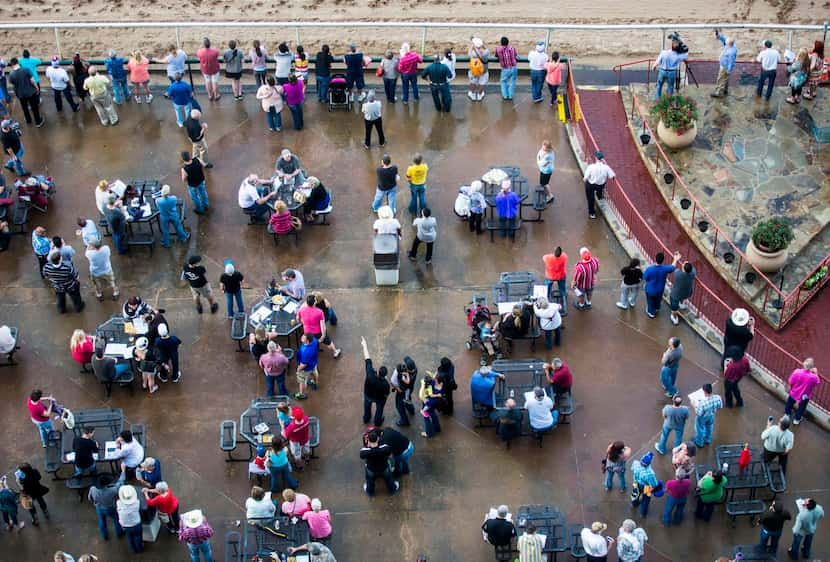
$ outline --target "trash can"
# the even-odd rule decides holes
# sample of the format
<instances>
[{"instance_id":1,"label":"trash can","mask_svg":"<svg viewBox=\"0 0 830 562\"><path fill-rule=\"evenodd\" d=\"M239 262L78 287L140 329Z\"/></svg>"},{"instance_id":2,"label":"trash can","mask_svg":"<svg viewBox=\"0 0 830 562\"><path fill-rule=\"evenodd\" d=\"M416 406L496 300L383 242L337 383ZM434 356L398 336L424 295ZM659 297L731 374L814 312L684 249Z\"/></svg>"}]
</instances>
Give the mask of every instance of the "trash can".
<instances>
[{"instance_id":1,"label":"trash can","mask_svg":"<svg viewBox=\"0 0 830 562\"><path fill-rule=\"evenodd\" d=\"M400 262L399 253L399 240L397 234L379 234L374 237L373 244L373 262L375 273L376 285L394 285L398 284L399 276L399 266Z\"/></svg>"}]
</instances>

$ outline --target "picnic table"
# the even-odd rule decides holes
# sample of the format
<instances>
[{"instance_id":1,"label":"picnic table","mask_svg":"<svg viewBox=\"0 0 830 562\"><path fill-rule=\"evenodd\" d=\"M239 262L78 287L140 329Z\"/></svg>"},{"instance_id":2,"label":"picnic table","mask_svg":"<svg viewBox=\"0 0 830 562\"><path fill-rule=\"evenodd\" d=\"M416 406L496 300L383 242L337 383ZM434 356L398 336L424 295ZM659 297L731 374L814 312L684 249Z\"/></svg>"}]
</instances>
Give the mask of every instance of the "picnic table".
<instances>
[{"instance_id":1,"label":"picnic table","mask_svg":"<svg viewBox=\"0 0 830 562\"><path fill-rule=\"evenodd\" d=\"M260 444L269 444L273 435L278 435L282 432L277 416L276 407L279 402L284 402L290 405L291 401L288 396L277 396L272 398L262 397L255 398L247 409L240 415L239 432L240 436L254 448ZM260 424L266 424L269 429L264 432L257 432L254 428Z\"/></svg>"},{"instance_id":2,"label":"picnic table","mask_svg":"<svg viewBox=\"0 0 830 562\"><path fill-rule=\"evenodd\" d=\"M268 559L270 553L275 552L288 555L288 547L296 547L306 544L310 541L310 535L307 523L298 517L278 516L273 518L255 519L249 519L244 529L242 556L241 560L249 560L257 556Z\"/></svg>"},{"instance_id":3,"label":"picnic table","mask_svg":"<svg viewBox=\"0 0 830 562\"><path fill-rule=\"evenodd\" d=\"M730 463L726 472L727 482L725 489L725 493L727 501L733 501L737 490L749 490L749 500L754 500L756 491L760 489L764 489L769 487L769 475L762 460L754 458L743 474L741 474L737 463ZM718 468L699 464L695 468L698 481L704 477L708 471Z\"/></svg>"},{"instance_id":4,"label":"picnic table","mask_svg":"<svg viewBox=\"0 0 830 562\"><path fill-rule=\"evenodd\" d=\"M262 196L277 191L276 199L284 202L291 213L293 214L302 207L302 204L295 200L294 195L295 191L300 191L306 197L310 194L311 190L300 185L295 187L295 183L287 184L282 183L277 176L273 176L269 182L262 184L260 191ZM275 206L275 200L273 199L266 202L273 212Z\"/></svg>"},{"instance_id":5,"label":"picnic table","mask_svg":"<svg viewBox=\"0 0 830 562\"><path fill-rule=\"evenodd\" d=\"M288 339L290 345L291 336L294 335L297 347L299 347L299 333L302 327L301 323L296 318L296 313L301 303L292 297L284 296L266 297L252 306L249 316L249 322L254 329L263 326L267 332L273 332L279 337L284 337Z\"/></svg>"},{"instance_id":6,"label":"picnic table","mask_svg":"<svg viewBox=\"0 0 830 562\"><path fill-rule=\"evenodd\" d=\"M516 518L517 524L517 532L520 536L531 522L536 528L536 534L542 535L546 537L543 553L547 555L547 560L551 559L550 555L553 554L553 559L556 560L558 553L566 551L569 547L569 540L566 529L566 521L564 515L557 507L548 505L524 505L519 507Z\"/></svg>"},{"instance_id":7,"label":"picnic table","mask_svg":"<svg viewBox=\"0 0 830 562\"><path fill-rule=\"evenodd\" d=\"M75 437L81 437L85 427L95 427L95 439L99 444L99 451L98 464L109 462L112 473L118 472L115 468L116 456L106 454L106 443L115 441L124 428L124 416L121 408L101 408L94 409L81 410L74 412L75 425L72 430L64 429L61 433L61 452L60 459L63 464L73 464L74 458L73 442Z\"/></svg>"},{"instance_id":8,"label":"picnic table","mask_svg":"<svg viewBox=\"0 0 830 562\"><path fill-rule=\"evenodd\" d=\"M496 382L495 396L497 408L504 408L506 400L512 397L522 409L524 405L526 392L531 392L536 386L545 387L545 379L543 365L543 361L539 359L522 359L512 360L496 360L491 367L494 372L505 375L504 380L500 379Z\"/></svg>"}]
</instances>

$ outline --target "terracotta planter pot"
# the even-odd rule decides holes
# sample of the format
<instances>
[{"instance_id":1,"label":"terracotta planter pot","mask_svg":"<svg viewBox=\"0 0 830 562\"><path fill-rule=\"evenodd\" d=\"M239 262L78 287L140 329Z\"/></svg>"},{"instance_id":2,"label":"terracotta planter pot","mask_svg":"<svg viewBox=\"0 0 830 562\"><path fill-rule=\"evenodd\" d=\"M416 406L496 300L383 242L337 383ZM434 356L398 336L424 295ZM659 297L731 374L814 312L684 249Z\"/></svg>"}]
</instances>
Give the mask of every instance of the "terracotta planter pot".
<instances>
[{"instance_id":1,"label":"terracotta planter pot","mask_svg":"<svg viewBox=\"0 0 830 562\"><path fill-rule=\"evenodd\" d=\"M685 148L691 145L695 140L697 133L696 122L691 129L680 135L679 135L673 130L666 127L661 120L658 124L657 131L657 135L666 147L675 150Z\"/></svg>"},{"instance_id":2,"label":"terracotta planter pot","mask_svg":"<svg viewBox=\"0 0 830 562\"><path fill-rule=\"evenodd\" d=\"M747 260L758 269L763 272L774 272L779 270L786 264L788 257L788 252L786 248L776 252L768 252L760 250L750 238L746 251Z\"/></svg>"}]
</instances>

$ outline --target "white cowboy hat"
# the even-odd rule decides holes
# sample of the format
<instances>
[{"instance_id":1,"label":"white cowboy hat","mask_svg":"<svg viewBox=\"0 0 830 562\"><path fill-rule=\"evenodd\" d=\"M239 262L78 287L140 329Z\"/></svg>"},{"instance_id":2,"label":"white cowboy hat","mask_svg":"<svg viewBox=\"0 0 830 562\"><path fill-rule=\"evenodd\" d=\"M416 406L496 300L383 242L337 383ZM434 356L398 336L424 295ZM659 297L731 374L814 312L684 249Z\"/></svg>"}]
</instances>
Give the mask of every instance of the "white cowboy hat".
<instances>
[{"instance_id":1,"label":"white cowboy hat","mask_svg":"<svg viewBox=\"0 0 830 562\"><path fill-rule=\"evenodd\" d=\"M746 309L742 308L737 308L732 311L731 318L732 322L737 326L745 326L748 322L750 317L749 313Z\"/></svg>"},{"instance_id":2,"label":"white cowboy hat","mask_svg":"<svg viewBox=\"0 0 830 562\"><path fill-rule=\"evenodd\" d=\"M182 516L182 519L187 527L191 528L195 528L200 526L204 521L204 517L202 511L198 509L184 513Z\"/></svg>"},{"instance_id":3,"label":"white cowboy hat","mask_svg":"<svg viewBox=\"0 0 830 562\"><path fill-rule=\"evenodd\" d=\"M384 205L379 208L377 212L379 219L390 219L394 218L394 213L391 207L387 205Z\"/></svg>"},{"instance_id":4,"label":"white cowboy hat","mask_svg":"<svg viewBox=\"0 0 830 562\"><path fill-rule=\"evenodd\" d=\"M128 504L133 504L138 502L137 494L135 488L130 485L124 485L119 488L118 493L119 498L123 503Z\"/></svg>"}]
</instances>

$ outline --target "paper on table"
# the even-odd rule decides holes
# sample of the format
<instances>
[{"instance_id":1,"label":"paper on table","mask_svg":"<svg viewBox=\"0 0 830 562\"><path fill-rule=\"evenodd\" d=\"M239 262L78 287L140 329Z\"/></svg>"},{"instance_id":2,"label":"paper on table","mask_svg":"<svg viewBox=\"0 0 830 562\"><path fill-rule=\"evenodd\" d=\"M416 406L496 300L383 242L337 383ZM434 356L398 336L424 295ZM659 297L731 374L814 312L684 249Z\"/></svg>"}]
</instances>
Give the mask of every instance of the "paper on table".
<instances>
[{"instance_id":1,"label":"paper on table","mask_svg":"<svg viewBox=\"0 0 830 562\"><path fill-rule=\"evenodd\" d=\"M104 458L107 460L112 460L117 458L118 451L118 447L117 442L113 441L107 441L105 444L105 454Z\"/></svg>"},{"instance_id":2,"label":"paper on table","mask_svg":"<svg viewBox=\"0 0 830 562\"><path fill-rule=\"evenodd\" d=\"M141 317L136 317L138 318L133 319L132 322L135 333L142 335L148 333L148 326L145 320Z\"/></svg>"},{"instance_id":3,"label":"paper on table","mask_svg":"<svg viewBox=\"0 0 830 562\"><path fill-rule=\"evenodd\" d=\"M129 346L125 344L115 343L108 343L105 349L104 354L108 356L117 357L129 358L130 354L129 350Z\"/></svg>"},{"instance_id":4,"label":"paper on table","mask_svg":"<svg viewBox=\"0 0 830 562\"><path fill-rule=\"evenodd\" d=\"M533 297L538 298L543 297L547 298L547 294L548 294L546 285L534 285L533 290Z\"/></svg>"},{"instance_id":5,"label":"paper on table","mask_svg":"<svg viewBox=\"0 0 830 562\"><path fill-rule=\"evenodd\" d=\"M109 190L114 193L119 197L123 197L127 187L126 184L119 179L117 179L109 186Z\"/></svg>"},{"instance_id":6,"label":"paper on table","mask_svg":"<svg viewBox=\"0 0 830 562\"><path fill-rule=\"evenodd\" d=\"M498 304L498 313L501 315L506 313L511 312L514 306L520 304L519 302L503 302Z\"/></svg>"},{"instance_id":7,"label":"paper on table","mask_svg":"<svg viewBox=\"0 0 830 562\"><path fill-rule=\"evenodd\" d=\"M272 311L268 306L264 306L259 308L251 314L251 320L256 323L260 323L266 318L271 315Z\"/></svg>"},{"instance_id":8,"label":"paper on table","mask_svg":"<svg viewBox=\"0 0 830 562\"><path fill-rule=\"evenodd\" d=\"M298 303L293 301L290 301L284 305L282 309L284 311L289 314L293 314L297 311L298 307Z\"/></svg>"},{"instance_id":9,"label":"paper on table","mask_svg":"<svg viewBox=\"0 0 830 562\"><path fill-rule=\"evenodd\" d=\"M72 451L65 455L65 462L68 463L74 463L75 457L75 453L76 452ZM94 460L99 460L99 456L97 452L92 454Z\"/></svg>"},{"instance_id":10,"label":"paper on table","mask_svg":"<svg viewBox=\"0 0 830 562\"><path fill-rule=\"evenodd\" d=\"M702 388L701 388L693 392L688 395L688 398L693 407L697 407L697 406L705 397L705 395Z\"/></svg>"}]
</instances>

